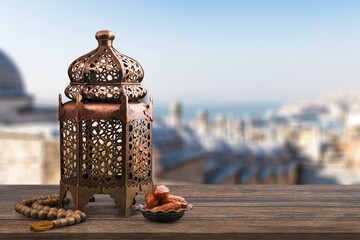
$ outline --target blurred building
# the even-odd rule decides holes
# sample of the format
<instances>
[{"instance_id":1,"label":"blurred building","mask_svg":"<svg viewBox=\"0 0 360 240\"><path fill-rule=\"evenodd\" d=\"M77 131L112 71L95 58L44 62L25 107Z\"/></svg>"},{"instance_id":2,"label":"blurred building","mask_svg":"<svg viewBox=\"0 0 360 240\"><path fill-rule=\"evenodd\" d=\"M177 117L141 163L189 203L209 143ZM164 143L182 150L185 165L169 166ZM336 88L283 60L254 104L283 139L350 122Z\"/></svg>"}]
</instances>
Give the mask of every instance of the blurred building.
<instances>
[{"instance_id":1,"label":"blurred building","mask_svg":"<svg viewBox=\"0 0 360 240\"><path fill-rule=\"evenodd\" d=\"M206 111L201 111L196 119L189 121L182 120L182 107L180 103L175 103L170 108L170 114L165 119L156 121L153 130L153 143L155 175L161 179L167 179L199 183L214 184L293 184L297 182L299 164L295 156L291 154L286 141L271 142L265 138L265 134L259 131L249 118L244 124L238 119L221 116L215 121L210 120Z\"/></svg>"},{"instance_id":2,"label":"blurred building","mask_svg":"<svg viewBox=\"0 0 360 240\"><path fill-rule=\"evenodd\" d=\"M302 160L299 175L299 183L304 184L360 184L360 137L359 133L360 125L360 93L350 93L331 95L312 100L305 101L288 105L281 108L274 115L286 119L287 133L288 140L299 149Z\"/></svg>"},{"instance_id":3,"label":"blurred building","mask_svg":"<svg viewBox=\"0 0 360 240\"><path fill-rule=\"evenodd\" d=\"M197 138L194 134L192 130L185 126L172 127L161 121L156 121L153 126L153 154L154 176L162 180L199 183L204 183L204 177L202 173L202 169L205 159L205 154Z\"/></svg>"},{"instance_id":4,"label":"blurred building","mask_svg":"<svg viewBox=\"0 0 360 240\"><path fill-rule=\"evenodd\" d=\"M0 169L1 183L10 184L15 184L22 183L27 184L58 183L59 179L59 162L58 164L59 146L58 142L54 137L58 136L57 131L57 107L41 107L35 106L33 97L26 93L23 81L19 72L16 66L4 52L0 51Z\"/></svg>"},{"instance_id":5,"label":"blurred building","mask_svg":"<svg viewBox=\"0 0 360 240\"><path fill-rule=\"evenodd\" d=\"M55 139L44 138L44 136L40 134L28 133L5 132L0 130L0 184L58 184L60 179L59 160L59 142Z\"/></svg>"},{"instance_id":6,"label":"blurred building","mask_svg":"<svg viewBox=\"0 0 360 240\"><path fill-rule=\"evenodd\" d=\"M35 106L33 97L27 93L26 93L23 81L19 72L16 66L10 58L5 53L0 50L0 124L11 124L31 122L57 121L57 108L51 107L41 107Z\"/></svg>"}]
</instances>

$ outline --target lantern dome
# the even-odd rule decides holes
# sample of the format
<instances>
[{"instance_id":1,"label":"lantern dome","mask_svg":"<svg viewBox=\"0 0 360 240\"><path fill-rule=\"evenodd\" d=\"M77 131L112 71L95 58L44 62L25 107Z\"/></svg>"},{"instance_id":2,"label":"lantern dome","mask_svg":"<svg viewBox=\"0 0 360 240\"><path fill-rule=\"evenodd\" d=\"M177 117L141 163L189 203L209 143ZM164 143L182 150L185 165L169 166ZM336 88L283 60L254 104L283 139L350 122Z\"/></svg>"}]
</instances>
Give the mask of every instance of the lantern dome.
<instances>
[{"instance_id":1,"label":"lantern dome","mask_svg":"<svg viewBox=\"0 0 360 240\"><path fill-rule=\"evenodd\" d=\"M95 36L98 42L98 47L92 51L78 58L70 64L68 71L68 74L71 81L70 85L65 90L65 94L71 99L75 100L77 94L79 93L87 99L100 100L108 100L110 101L119 99L123 91L126 91L130 101L141 99L146 95L146 89L142 86L140 84L144 76L144 72L142 67L136 60L117 51L113 46L113 41L115 36L110 30L102 30L97 32Z\"/></svg>"},{"instance_id":2,"label":"lantern dome","mask_svg":"<svg viewBox=\"0 0 360 240\"><path fill-rule=\"evenodd\" d=\"M26 95L24 90L23 83L23 82L16 66L13 62L5 53L0 50L0 96L19 96Z\"/></svg>"}]
</instances>

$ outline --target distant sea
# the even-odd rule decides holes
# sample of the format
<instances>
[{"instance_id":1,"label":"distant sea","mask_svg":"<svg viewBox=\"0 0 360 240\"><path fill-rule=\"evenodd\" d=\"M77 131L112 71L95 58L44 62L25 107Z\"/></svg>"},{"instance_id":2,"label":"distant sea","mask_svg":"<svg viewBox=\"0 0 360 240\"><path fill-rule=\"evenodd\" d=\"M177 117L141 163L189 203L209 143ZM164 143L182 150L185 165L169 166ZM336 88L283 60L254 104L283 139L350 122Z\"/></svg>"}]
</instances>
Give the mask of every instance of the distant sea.
<instances>
[{"instance_id":1,"label":"distant sea","mask_svg":"<svg viewBox=\"0 0 360 240\"><path fill-rule=\"evenodd\" d=\"M198 114L199 110L207 110L210 119L214 120L218 115L228 116L241 117L248 116L254 118L260 117L264 115L268 110L275 110L281 106L281 103L267 102L262 103L243 103L233 104L235 103L228 104L224 104L220 103L216 104L182 104L183 118L187 120L195 118ZM167 105L162 103L160 103L154 106L154 110L155 118L163 118L169 115L171 104Z\"/></svg>"},{"instance_id":2,"label":"distant sea","mask_svg":"<svg viewBox=\"0 0 360 240\"><path fill-rule=\"evenodd\" d=\"M210 104L190 103L182 103L183 117L185 120L189 120L195 118L200 110L207 110L210 119L214 120L217 116L221 115L226 116L242 117L247 116L254 118L260 117L264 115L268 110L276 110L283 104L275 102L253 102L247 103L244 102L240 103L214 103ZM166 104L157 102L154 106L154 110L155 118L163 118L169 115L171 103ZM35 103L37 108L57 108L57 99L54 99L48 100L41 100L37 99ZM63 103L67 101L66 97Z\"/></svg>"}]
</instances>

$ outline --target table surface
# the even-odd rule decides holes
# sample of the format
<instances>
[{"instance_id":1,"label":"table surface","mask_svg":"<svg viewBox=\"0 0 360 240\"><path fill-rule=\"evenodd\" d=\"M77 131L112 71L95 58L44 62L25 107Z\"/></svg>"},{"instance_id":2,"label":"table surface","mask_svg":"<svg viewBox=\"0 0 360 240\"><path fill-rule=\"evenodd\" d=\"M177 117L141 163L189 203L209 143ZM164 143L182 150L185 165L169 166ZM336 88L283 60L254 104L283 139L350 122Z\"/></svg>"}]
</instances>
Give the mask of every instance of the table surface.
<instances>
[{"instance_id":1,"label":"table surface","mask_svg":"<svg viewBox=\"0 0 360 240\"><path fill-rule=\"evenodd\" d=\"M183 218L173 223L156 223L146 220L139 211L133 210L132 217L126 218L119 217L118 209L108 195L96 195L96 201L88 204L85 208L88 217L85 222L77 225L54 229L44 232L31 232L27 223L33 220L15 212L14 207L15 202L23 198L37 195L58 193L59 187L52 185L0 185L0 238L33 238L37 239L42 238L54 239L65 238L70 239L75 238L79 239L92 238L106 239L110 238L125 239L241 239L360 239L360 186L320 186L298 185L195 185L173 186L169 187L172 193L184 197L194 205L193 209L186 212ZM137 202L143 202L144 195L140 193L137 197Z\"/></svg>"}]
</instances>

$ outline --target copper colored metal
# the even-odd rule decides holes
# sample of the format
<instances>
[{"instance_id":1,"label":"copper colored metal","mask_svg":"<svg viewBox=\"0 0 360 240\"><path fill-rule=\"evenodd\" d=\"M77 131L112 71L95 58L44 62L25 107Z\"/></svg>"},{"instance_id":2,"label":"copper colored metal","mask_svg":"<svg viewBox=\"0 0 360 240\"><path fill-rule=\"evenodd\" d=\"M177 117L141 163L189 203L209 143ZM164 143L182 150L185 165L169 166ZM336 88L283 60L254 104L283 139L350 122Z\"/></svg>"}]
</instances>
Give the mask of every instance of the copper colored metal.
<instances>
[{"instance_id":1,"label":"copper colored metal","mask_svg":"<svg viewBox=\"0 0 360 240\"><path fill-rule=\"evenodd\" d=\"M63 104L59 94L59 106L61 165L60 198L64 199L68 190L71 192L76 209L82 210L94 194L109 194L120 208L120 215L125 216L130 216L130 208L138 191L151 192L152 188L152 153L151 148L152 132L152 97L149 104L138 101L146 95L147 91L141 84L144 74L142 67L137 61L119 52L112 47L112 42L115 37L112 32L104 30L96 33L99 45L96 49L74 61L70 66L68 72L71 82L69 86L65 89L65 93L71 100Z\"/></svg>"}]
</instances>

